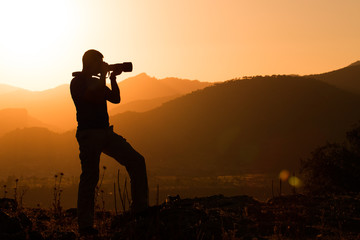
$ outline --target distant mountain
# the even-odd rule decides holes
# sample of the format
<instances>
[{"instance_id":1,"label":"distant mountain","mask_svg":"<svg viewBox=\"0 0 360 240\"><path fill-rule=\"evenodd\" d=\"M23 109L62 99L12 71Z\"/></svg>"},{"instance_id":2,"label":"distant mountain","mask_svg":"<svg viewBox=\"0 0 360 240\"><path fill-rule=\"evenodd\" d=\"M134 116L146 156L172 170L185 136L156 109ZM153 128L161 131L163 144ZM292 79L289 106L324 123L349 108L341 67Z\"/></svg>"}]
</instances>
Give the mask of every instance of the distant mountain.
<instances>
[{"instance_id":1,"label":"distant mountain","mask_svg":"<svg viewBox=\"0 0 360 240\"><path fill-rule=\"evenodd\" d=\"M62 132L76 128L76 111L70 93L69 84L65 84L55 88L43 91L29 91L4 85L0 85L0 92L4 92L0 96L0 109L11 108L22 108L27 109L30 115L49 125L56 126L59 132ZM114 113L119 113L125 111L145 111L161 105L165 101L174 97L211 85L211 83L172 78L160 80L150 77L145 74L140 75L127 79L118 83L121 90L122 102L120 105L108 104L110 114L113 114L111 109L114 109ZM135 102L122 108L123 105L133 101ZM150 101L142 101L144 100L152 100Z\"/></svg>"},{"instance_id":2,"label":"distant mountain","mask_svg":"<svg viewBox=\"0 0 360 240\"><path fill-rule=\"evenodd\" d=\"M61 86L51 89L43 91L36 91L20 90L0 95L0 109L11 108L26 108L30 115L49 125L56 126L59 131L64 131L68 129L72 129L76 127L75 107L74 107L70 96L69 85L61 85Z\"/></svg>"},{"instance_id":3,"label":"distant mountain","mask_svg":"<svg viewBox=\"0 0 360 240\"><path fill-rule=\"evenodd\" d=\"M360 94L360 61L358 61L344 68L329 72L321 74L311 75L307 77L309 77L317 79L325 82L335 86L341 89L355 93Z\"/></svg>"},{"instance_id":4,"label":"distant mountain","mask_svg":"<svg viewBox=\"0 0 360 240\"><path fill-rule=\"evenodd\" d=\"M122 100L123 103L128 103L133 101L142 100L154 99L163 97L167 97L177 95L181 95L204 88L208 86L212 85L212 83L206 82L201 82L196 80L192 80L173 78L158 79L153 77L151 77L144 73L142 73L134 77L129 78L119 82L119 86L121 90Z\"/></svg>"},{"instance_id":5,"label":"distant mountain","mask_svg":"<svg viewBox=\"0 0 360 240\"><path fill-rule=\"evenodd\" d=\"M282 76L272 77L257 77L250 79L229 81L211 86L164 103L158 108L142 113L127 112L113 116L111 120L117 132L123 136L140 152L145 156L150 175L217 176L237 175L245 173L277 173L284 168L294 172L299 166L299 159L308 156L310 152L327 141L341 141L346 131L355 123L360 120L360 112L358 108L360 101L360 96L337 88L324 82L304 77ZM48 173L54 170L74 173L79 170L78 148L73 131L62 134L56 134L44 129L33 128L13 131L0 138L0 174L18 173L31 169L25 173ZM111 161L112 166L116 166L115 161Z\"/></svg>"},{"instance_id":6,"label":"distant mountain","mask_svg":"<svg viewBox=\"0 0 360 240\"><path fill-rule=\"evenodd\" d=\"M13 92L19 90L23 90L23 89L15 87L5 84L0 84L0 95L6 93Z\"/></svg>"},{"instance_id":7,"label":"distant mountain","mask_svg":"<svg viewBox=\"0 0 360 240\"><path fill-rule=\"evenodd\" d=\"M4 133L12 131L19 128L40 127L45 127L54 131L58 130L55 127L45 124L29 115L26 109L3 109L1 110L0 111L0 135L1 137Z\"/></svg>"}]
</instances>

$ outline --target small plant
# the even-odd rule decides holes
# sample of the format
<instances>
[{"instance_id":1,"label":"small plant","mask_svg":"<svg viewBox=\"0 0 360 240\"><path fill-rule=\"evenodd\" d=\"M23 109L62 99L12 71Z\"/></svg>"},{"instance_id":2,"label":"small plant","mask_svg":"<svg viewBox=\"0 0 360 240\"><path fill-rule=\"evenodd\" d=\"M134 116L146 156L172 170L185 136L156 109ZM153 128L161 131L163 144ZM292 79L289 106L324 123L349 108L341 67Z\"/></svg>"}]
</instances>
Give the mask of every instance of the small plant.
<instances>
[{"instance_id":1,"label":"small plant","mask_svg":"<svg viewBox=\"0 0 360 240\"><path fill-rule=\"evenodd\" d=\"M157 184L156 198L156 206L159 206L159 184Z\"/></svg>"},{"instance_id":2,"label":"small plant","mask_svg":"<svg viewBox=\"0 0 360 240\"><path fill-rule=\"evenodd\" d=\"M125 177L124 190L123 196L125 205L126 205L126 199L128 203L129 208L131 205L131 201L130 197L128 193L127 186L127 177ZM126 208L124 205L124 209Z\"/></svg>"},{"instance_id":3,"label":"small plant","mask_svg":"<svg viewBox=\"0 0 360 240\"><path fill-rule=\"evenodd\" d=\"M4 191L4 198L6 198L7 192L7 185L3 185Z\"/></svg>"},{"instance_id":4,"label":"small plant","mask_svg":"<svg viewBox=\"0 0 360 240\"><path fill-rule=\"evenodd\" d=\"M103 171L99 184L96 186L95 191L94 202L95 206L95 210L98 210L96 220L96 225L99 230L99 236L105 236L106 234L107 224L105 210L105 196L106 192L102 188L102 186L107 168L106 166L103 166Z\"/></svg>"},{"instance_id":5,"label":"small plant","mask_svg":"<svg viewBox=\"0 0 360 240\"><path fill-rule=\"evenodd\" d=\"M61 184L64 174L61 172L59 177L56 173L54 176L55 179L53 197L53 203L52 203L55 216L56 215L60 215L62 210L61 205L61 195L63 191L61 188Z\"/></svg>"},{"instance_id":6,"label":"small plant","mask_svg":"<svg viewBox=\"0 0 360 240\"><path fill-rule=\"evenodd\" d=\"M118 169L117 179L118 189L119 195L123 210L124 213L125 211L125 207L124 196L123 198L122 192L120 186L120 174Z\"/></svg>"},{"instance_id":7,"label":"small plant","mask_svg":"<svg viewBox=\"0 0 360 240\"><path fill-rule=\"evenodd\" d=\"M18 203L17 196L18 185L19 179L16 179L15 182L14 195L14 199L16 203Z\"/></svg>"},{"instance_id":8,"label":"small plant","mask_svg":"<svg viewBox=\"0 0 360 240\"><path fill-rule=\"evenodd\" d=\"M103 214L105 211L105 194L104 190L101 190L100 193L102 204L102 209L101 210Z\"/></svg>"},{"instance_id":9,"label":"small plant","mask_svg":"<svg viewBox=\"0 0 360 240\"><path fill-rule=\"evenodd\" d=\"M18 208L21 209L23 208L23 202L24 196L28 190L30 188L26 187L22 187L21 190L18 200Z\"/></svg>"},{"instance_id":10,"label":"small plant","mask_svg":"<svg viewBox=\"0 0 360 240\"><path fill-rule=\"evenodd\" d=\"M116 192L116 185L114 181L113 185L113 189L114 201L115 210L115 214L118 215L117 207Z\"/></svg>"},{"instance_id":11,"label":"small plant","mask_svg":"<svg viewBox=\"0 0 360 240\"><path fill-rule=\"evenodd\" d=\"M103 166L103 170L104 170L102 174L102 176L99 183L96 187L95 190L95 194L94 198L95 208L99 208L98 209L100 208L98 203L97 202L99 194L100 190L101 192L101 188L105 175L105 174L107 167L105 166Z\"/></svg>"},{"instance_id":12,"label":"small plant","mask_svg":"<svg viewBox=\"0 0 360 240\"><path fill-rule=\"evenodd\" d=\"M119 196L120 202L123 212L127 211L126 210L127 202L129 207L130 207L131 203L131 199L128 192L127 187L127 178L125 177L124 187L125 188L121 189L120 184L120 170L118 170L117 177L117 188ZM115 208L116 213L117 211L116 200L115 183L114 181L114 192Z\"/></svg>"}]
</instances>

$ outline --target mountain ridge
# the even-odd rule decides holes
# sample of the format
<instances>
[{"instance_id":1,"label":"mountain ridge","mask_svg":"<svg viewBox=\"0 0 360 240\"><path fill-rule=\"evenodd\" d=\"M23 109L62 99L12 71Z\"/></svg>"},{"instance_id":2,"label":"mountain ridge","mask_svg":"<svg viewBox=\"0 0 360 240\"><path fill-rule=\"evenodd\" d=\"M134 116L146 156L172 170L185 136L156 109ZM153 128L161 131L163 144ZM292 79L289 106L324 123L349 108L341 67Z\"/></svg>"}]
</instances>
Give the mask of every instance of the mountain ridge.
<instances>
[{"instance_id":1,"label":"mountain ridge","mask_svg":"<svg viewBox=\"0 0 360 240\"><path fill-rule=\"evenodd\" d=\"M26 108L30 115L49 125L55 126L58 132L64 132L76 128L76 113L74 105L71 98L69 84L62 84L57 87L42 91L32 91L16 88L12 91L7 91L0 95L0 109L11 108ZM134 77L117 82L121 90L122 100L122 104L118 105L108 104L109 114L112 115L112 108L116 112L122 112L127 110L138 111L145 111L160 105L170 97L179 95L205 87L211 83L202 83L198 81L193 81L182 79L177 81L177 86L168 86L155 78L151 78L145 74L141 74ZM135 104L124 106L125 104L140 100L144 101Z\"/></svg>"},{"instance_id":2,"label":"mountain ridge","mask_svg":"<svg viewBox=\"0 0 360 240\"><path fill-rule=\"evenodd\" d=\"M19 90L26 90L18 87L17 87L6 84L4 84L0 83L0 95L3 94L10 93L8 92L13 92Z\"/></svg>"},{"instance_id":3,"label":"mountain ridge","mask_svg":"<svg viewBox=\"0 0 360 240\"><path fill-rule=\"evenodd\" d=\"M330 84L339 88L353 93L360 94L360 61L358 61L353 63L348 66L332 71L319 74L309 75L306 77L310 77Z\"/></svg>"},{"instance_id":4,"label":"mountain ridge","mask_svg":"<svg viewBox=\"0 0 360 240\"><path fill-rule=\"evenodd\" d=\"M360 60L355 62L354 62L348 66L356 66L360 65Z\"/></svg>"}]
</instances>

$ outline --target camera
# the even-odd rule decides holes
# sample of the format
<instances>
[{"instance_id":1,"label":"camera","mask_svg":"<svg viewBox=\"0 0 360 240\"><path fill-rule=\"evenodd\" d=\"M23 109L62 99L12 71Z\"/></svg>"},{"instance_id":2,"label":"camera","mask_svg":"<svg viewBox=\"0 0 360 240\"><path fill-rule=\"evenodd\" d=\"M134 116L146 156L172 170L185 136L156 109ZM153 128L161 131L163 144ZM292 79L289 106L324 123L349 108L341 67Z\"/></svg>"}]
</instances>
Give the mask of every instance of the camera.
<instances>
[{"instance_id":1,"label":"camera","mask_svg":"<svg viewBox=\"0 0 360 240\"><path fill-rule=\"evenodd\" d=\"M122 62L124 63L110 64L108 65L107 68L108 71L123 72L132 72L133 68L132 62Z\"/></svg>"},{"instance_id":2,"label":"camera","mask_svg":"<svg viewBox=\"0 0 360 240\"><path fill-rule=\"evenodd\" d=\"M115 75L119 75L122 72L132 72L133 68L132 62L127 62L112 64L108 64L104 62L106 65L106 69L104 69L108 72L114 72ZM74 72L73 71L72 76L78 76L82 74L82 72Z\"/></svg>"}]
</instances>

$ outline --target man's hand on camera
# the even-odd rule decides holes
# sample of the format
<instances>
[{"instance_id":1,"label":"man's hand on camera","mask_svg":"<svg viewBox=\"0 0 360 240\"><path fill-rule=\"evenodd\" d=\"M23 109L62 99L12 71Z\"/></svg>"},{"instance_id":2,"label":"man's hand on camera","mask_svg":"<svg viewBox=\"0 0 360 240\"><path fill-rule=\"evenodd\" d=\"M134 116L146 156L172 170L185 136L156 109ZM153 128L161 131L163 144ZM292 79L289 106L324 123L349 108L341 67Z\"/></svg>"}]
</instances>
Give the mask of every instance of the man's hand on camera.
<instances>
[{"instance_id":1,"label":"man's hand on camera","mask_svg":"<svg viewBox=\"0 0 360 240\"><path fill-rule=\"evenodd\" d=\"M110 76L110 80L116 80L116 76L121 74L123 72L121 71L113 71Z\"/></svg>"},{"instance_id":2,"label":"man's hand on camera","mask_svg":"<svg viewBox=\"0 0 360 240\"><path fill-rule=\"evenodd\" d=\"M122 72L122 70L115 70L111 73L114 74L116 77L116 75L120 75Z\"/></svg>"}]
</instances>

